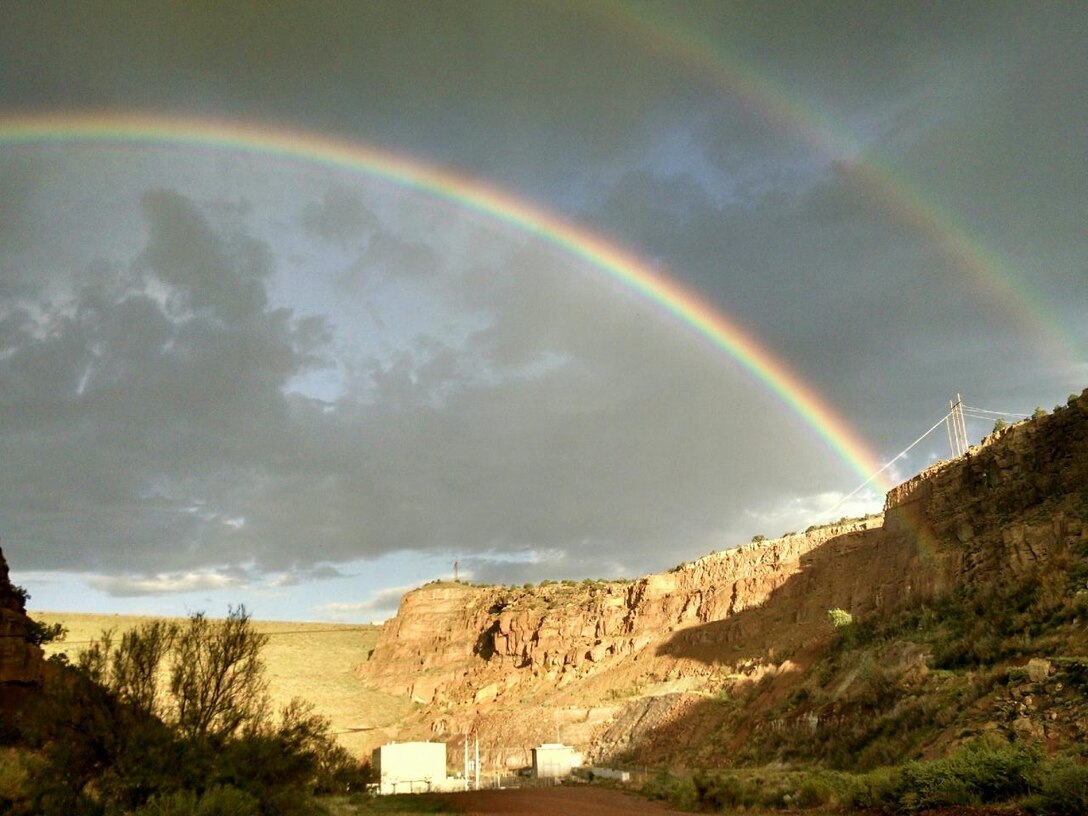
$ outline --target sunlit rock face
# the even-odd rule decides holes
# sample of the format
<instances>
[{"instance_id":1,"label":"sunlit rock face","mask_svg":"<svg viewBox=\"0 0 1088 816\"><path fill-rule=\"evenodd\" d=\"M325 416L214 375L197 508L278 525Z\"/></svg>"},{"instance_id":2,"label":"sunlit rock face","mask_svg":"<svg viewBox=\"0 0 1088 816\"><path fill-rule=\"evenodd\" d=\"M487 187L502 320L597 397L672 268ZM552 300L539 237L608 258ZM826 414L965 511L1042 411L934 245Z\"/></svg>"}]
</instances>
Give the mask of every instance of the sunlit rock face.
<instances>
[{"instance_id":1,"label":"sunlit rock face","mask_svg":"<svg viewBox=\"0 0 1088 816\"><path fill-rule=\"evenodd\" d=\"M30 622L26 614L24 596L12 585L6 560L0 549L0 712L9 713L18 708L27 697L43 684L44 661L42 649L28 641Z\"/></svg>"}]
</instances>

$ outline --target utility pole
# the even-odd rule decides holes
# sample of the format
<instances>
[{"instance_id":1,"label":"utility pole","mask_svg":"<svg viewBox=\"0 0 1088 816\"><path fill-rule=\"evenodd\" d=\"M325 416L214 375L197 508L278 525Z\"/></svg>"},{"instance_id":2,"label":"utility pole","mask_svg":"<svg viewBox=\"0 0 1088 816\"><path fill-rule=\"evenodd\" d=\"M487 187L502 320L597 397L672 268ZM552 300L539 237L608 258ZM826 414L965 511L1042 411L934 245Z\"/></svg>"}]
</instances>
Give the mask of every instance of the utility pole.
<instances>
[{"instance_id":1,"label":"utility pole","mask_svg":"<svg viewBox=\"0 0 1088 816\"><path fill-rule=\"evenodd\" d=\"M969 447L967 438L961 394L957 393L955 402L950 402L950 412L946 419L946 426L952 455L957 458L964 455Z\"/></svg>"},{"instance_id":2,"label":"utility pole","mask_svg":"<svg viewBox=\"0 0 1088 816\"><path fill-rule=\"evenodd\" d=\"M459 563L455 560L453 563L453 578L454 582L459 582Z\"/></svg>"}]
</instances>

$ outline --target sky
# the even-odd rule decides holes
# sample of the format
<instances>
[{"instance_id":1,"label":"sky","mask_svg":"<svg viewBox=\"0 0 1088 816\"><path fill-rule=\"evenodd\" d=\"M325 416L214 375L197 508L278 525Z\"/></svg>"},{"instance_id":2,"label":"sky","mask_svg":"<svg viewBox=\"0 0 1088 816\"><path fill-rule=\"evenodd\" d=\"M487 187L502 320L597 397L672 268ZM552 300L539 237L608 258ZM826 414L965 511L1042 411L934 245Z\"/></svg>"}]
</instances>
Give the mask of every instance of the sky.
<instances>
[{"instance_id":1,"label":"sky","mask_svg":"<svg viewBox=\"0 0 1088 816\"><path fill-rule=\"evenodd\" d=\"M881 508L884 488L950 455L943 427L895 458L944 415L957 392L968 405L1012 415L1053 408L1088 386L1088 6L1081 3L701 2L377 2L5 3L0 10L0 544L33 609L179 615L243 604L258 619L373 621L392 615L405 589L454 574L480 584L637 576L751 540ZM968 420L972 443L991 431L993 420Z\"/></svg>"}]
</instances>

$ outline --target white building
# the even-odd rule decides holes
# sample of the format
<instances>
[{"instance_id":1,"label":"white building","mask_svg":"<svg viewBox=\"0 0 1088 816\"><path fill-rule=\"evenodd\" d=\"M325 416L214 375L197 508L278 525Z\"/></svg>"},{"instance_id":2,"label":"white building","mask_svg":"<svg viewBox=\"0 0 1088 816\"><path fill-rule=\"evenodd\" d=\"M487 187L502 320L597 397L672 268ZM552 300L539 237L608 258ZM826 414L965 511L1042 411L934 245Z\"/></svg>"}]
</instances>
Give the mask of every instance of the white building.
<instances>
[{"instance_id":1,"label":"white building","mask_svg":"<svg viewBox=\"0 0 1088 816\"><path fill-rule=\"evenodd\" d=\"M537 748L532 748L532 759L533 775L538 778L560 778L569 776L573 767L580 764L580 758L571 747L558 743L545 743Z\"/></svg>"},{"instance_id":2,"label":"white building","mask_svg":"<svg viewBox=\"0 0 1088 816\"><path fill-rule=\"evenodd\" d=\"M373 750L373 766L379 777L379 793L383 795L392 794L424 792L443 789L446 784L446 744L439 742L407 742L387 744Z\"/></svg>"}]
</instances>

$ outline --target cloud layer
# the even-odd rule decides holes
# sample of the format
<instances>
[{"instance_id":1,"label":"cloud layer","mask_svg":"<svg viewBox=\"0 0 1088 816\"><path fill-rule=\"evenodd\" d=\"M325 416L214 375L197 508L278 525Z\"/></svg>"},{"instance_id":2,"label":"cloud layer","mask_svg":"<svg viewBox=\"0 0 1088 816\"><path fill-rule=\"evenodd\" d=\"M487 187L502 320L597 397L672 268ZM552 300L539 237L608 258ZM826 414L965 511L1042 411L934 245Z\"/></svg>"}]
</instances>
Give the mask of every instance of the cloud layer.
<instances>
[{"instance_id":1,"label":"cloud layer","mask_svg":"<svg viewBox=\"0 0 1088 816\"><path fill-rule=\"evenodd\" d=\"M477 578L501 581L639 573L815 518L860 481L770 391L670 318L556 246L450 203L359 175L208 147L0 145L0 536L20 569L93 573L95 589L118 596L316 584L337 566L406 551L461 562ZM1027 413L1088 385L1086 303L1088 168L1081 153L1088 120L1088 14L1081 6L966 3L952 9L911 4L760 4L568 6L473 2L450 10L427 3L307 4L306 9L164 4L5 8L0 29L0 118L4 112L116 108L247 120L352 139L448 166L545 207L655 264L747 328L810 383L886 458L938 419L957 390L986 407ZM931 444L901 465L905 474L943 452Z\"/></svg>"}]
</instances>

